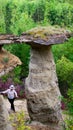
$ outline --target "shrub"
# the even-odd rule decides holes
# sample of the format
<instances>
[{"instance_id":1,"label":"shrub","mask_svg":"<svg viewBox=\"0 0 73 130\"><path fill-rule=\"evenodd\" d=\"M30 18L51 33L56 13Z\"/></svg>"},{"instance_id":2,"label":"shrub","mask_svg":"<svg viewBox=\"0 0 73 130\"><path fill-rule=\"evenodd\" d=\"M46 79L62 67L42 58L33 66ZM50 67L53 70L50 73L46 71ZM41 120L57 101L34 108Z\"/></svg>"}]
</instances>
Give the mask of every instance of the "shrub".
<instances>
[{"instance_id":1,"label":"shrub","mask_svg":"<svg viewBox=\"0 0 73 130\"><path fill-rule=\"evenodd\" d=\"M73 115L73 87L72 89L68 89L67 95L68 95L67 103L67 107L70 115Z\"/></svg>"},{"instance_id":2,"label":"shrub","mask_svg":"<svg viewBox=\"0 0 73 130\"><path fill-rule=\"evenodd\" d=\"M66 124L66 130L73 130L73 88L71 89L69 89L67 95L69 96L67 97L69 98L65 99L67 110L67 114L65 122Z\"/></svg>"},{"instance_id":3,"label":"shrub","mask_svg":"<svg viewBox=\"0 0 73 130\"><path fill-rule=\"evenodd\" d=\"M72 77L73 73L73 63L69 60L63 56L62 56L61 60L58 60L56 65L58 78L59 82L59 84L60 90L63 96L67 96L67 94L68 88L72 88L73 76Z\"/></svg>"},{"instance_id":4,"label":"shrub","mask_svg":"<svg viewBox=\"0 0 73 130\"><path fill-rule=\"evenodd\" d=\"M61 59L61 58L63 55L68 59L73 62L73 38L72 39L71 37L67 43L65 42L64 44L56 45L52 47L52 52L53 50L55 62L57 62L57 60Z\"/></svg>"},{"instance_id":5,"label":"shrub","mask_svg":"<svg viewBox=\"0 0 73 130\"><path fill-rule=\"evenodd\" d=\"M9 58L8 57L4 57L3 59L3 63L7 64L9 60Z\"/></svg>"},{"instance_id":6,"label":"shrub","mask_svg":"<svg viewBox=\"0 0 73 130\"><path fill-rule=\"evenodd\" d=\"M11 114L10 117L10 121L11 121L13 126L14 126L16 130L30 130L30 129L26 124L25 115L23 111L20 112L15 114Z\"/></svg>"},{"instance_id":7,"label":"shrub","mask_svg":"<svg viewBox=\"0 0 73 130\"><path fill-rule=\"evenodd\" d=\"M73 130L73 117L68 117L70 118L66 119L65 124L66 122L66 130Z\"/></svg>"}]
</instances>

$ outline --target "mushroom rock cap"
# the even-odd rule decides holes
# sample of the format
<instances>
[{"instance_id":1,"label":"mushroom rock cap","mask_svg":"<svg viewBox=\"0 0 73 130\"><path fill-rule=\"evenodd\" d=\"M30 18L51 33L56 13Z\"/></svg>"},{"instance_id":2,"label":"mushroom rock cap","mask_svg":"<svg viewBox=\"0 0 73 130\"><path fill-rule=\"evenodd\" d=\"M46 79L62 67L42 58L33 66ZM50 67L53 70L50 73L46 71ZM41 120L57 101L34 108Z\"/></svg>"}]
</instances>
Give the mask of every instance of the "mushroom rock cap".
<instances>
[{"instance_id":1,"label":"mushroom rock cap","mask_svg":"<svg viewBox=\"0 0 73 130\"><path fill-rule=\"evenodd\" d=\"M8 34L0 34L0 46L5 44L24 43L31 45L32 47L36 46L35 47L49 46L50 45L63 43L69 39L67 38L73 37L71 32L62 28L58 27L55 27L49 26L47 27L37 27L30 30L26 32L22 33L22 35L20 36L16 36Z\"/></svg>"},{"instance_id":2,"label":"mushroom rock cap","mask_svg":"<svg viewBox=\"0 0 73 130\"><path fill-rule=\"evenodd\" d=\"M0 77L5 74L8 73L14 69L17 65L21 65L22 64L19 58L15 56L9 52L5 51L7 50L2 49L2 51L0 51Z\"/></svg>"},{"instance_id":3,"label":"mushroom rock cap","mask_svg":"<svg viewBox=\"0 0 73 130\"><path fill-rule=\"evenodd\" d=\"M5 44L11 44L16 42L19 38L19 37L14 35L8 34L0 34L0 45L5 45L3 44L7 45Z\"/></svg>"},{"instance_id":4,"label":"mushroom rock cap","mask_svg":"<svg viewBox=\"0 0 73 130\"><path fill-rule=\"evenodd\" d=\"M53 26L50 26L46 27L38 27L30 30L24 33L20 36L20 40L23 42L25 42L32 46L42 46L40 45L45 46L49 46L50 45L62 43L68 40L68 38L72 37L71 36L71 32L66 30L62 28L52 27Z\"/></svg>"}]
</instances>

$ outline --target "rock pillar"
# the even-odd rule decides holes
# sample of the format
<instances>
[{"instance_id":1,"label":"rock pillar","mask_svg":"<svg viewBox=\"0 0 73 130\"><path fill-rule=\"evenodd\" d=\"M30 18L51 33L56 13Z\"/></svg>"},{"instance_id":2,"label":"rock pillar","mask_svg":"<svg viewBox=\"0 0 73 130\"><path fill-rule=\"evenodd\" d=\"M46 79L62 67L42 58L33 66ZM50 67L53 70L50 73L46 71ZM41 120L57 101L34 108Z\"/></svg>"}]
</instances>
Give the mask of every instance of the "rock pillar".
<instances>
[{"instance_id":1,"label":"rock pillar","mask_svg":"<svg viewBox=\"0 0 73 130\"><path fill-rule=\"evenodd\" d=\"M49 128L54 127L52 128L56 128L52 130L63 130L59 124L62 120L60 99L61 94L60 93L58 86L58 82L56 72L55 64L53 58L53 56L51 50L51 46L47 46L49 47L33 48L31 50L31 54L29 66L29 74L27 79L26 80L26 88L25 88L27 99L27 104L29 115L31 119L31 120L41 122L41 123L49 125Z\"/></svg>"},{"instance_id":2,"label":"rock pillar","mask_svg":"<svg viewBox=\"0 0 73 130\"><path fill-rule=\"evenodd\" d=\"M5 105L4 101L3 96L0 96L0 130L13 130L12 126L10 125L8 112Z\"/></svg>"}]
</instances>

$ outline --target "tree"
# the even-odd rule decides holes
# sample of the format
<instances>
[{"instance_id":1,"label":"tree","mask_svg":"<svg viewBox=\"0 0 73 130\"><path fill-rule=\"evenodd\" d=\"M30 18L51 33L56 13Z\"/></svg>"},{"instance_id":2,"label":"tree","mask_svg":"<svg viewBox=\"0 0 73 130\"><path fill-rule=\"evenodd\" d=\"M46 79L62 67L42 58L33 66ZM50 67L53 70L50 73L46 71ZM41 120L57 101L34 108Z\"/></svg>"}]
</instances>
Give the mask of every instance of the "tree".
<instances>
[{"instance_id":1,"label":"tree","mask_svg":"<svg viewBox=\"0 0 73 130\"><path fill-rule=\"evenodd\" d=\"M57 72L59 83L60 90L63 96L67 96L67 93L68 89L73 87L73 62L72 62L63 56L60 61L59 59L56 64Z\"/></svg>"}]
</instances>

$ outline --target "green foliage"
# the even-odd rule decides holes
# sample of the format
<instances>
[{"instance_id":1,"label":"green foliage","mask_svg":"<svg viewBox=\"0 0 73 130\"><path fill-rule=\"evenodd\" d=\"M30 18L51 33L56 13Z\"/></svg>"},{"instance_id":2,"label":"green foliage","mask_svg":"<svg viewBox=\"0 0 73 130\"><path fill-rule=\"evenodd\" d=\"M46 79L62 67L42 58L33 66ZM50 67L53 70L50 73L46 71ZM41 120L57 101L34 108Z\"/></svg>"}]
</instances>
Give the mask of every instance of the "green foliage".
<instances>
[{"instance_id":1,"label":"green foliage","mask_svg":"<svg viewBox=\"0 0 73 130\"><path fill-rule=\"evenodd\" d=\"M73 76L73 62L69 61L68 59L63 56L61 59L62 60L58 60L56 65L58 78L59 82L59 84L62 95L66 96L68 88L71 88L72 86L73 78L72 74Z\"/></svg>"},{"instance_id":2,"label":"green foliage","mask_svg":"<svg viewBox=\"0 0 73 130\"><path fill-rule=\"evenodd\" d=\"M11 14L9 14L10 16L10 20L9 18L10 22L9 24L10 26L10 31L15 34L19 34L18 35L22 33L22 32L27 30L35 26L35 24L31 18L32 17L28 15L28 9L27 11L28 8L27 7L29 6L29 2L27 0L27 2L22 0L18 2L17 0L12 0L14 1L10 1L11 3L8 9L9 9Z\"/></svg>"},{"instance_id":3,"label":"green foliage","mask_svg":"<svg viewBox=\"0 0 73 130\"><path fill-rule=\"evenodd\" d=\"M0 34L1 34L6 32L5 27L6 26L5 23L5 2L6 4L5 0L0 0Z\"/></svg>"},{"instance_id":4,"label":"green foliage","mask_svg":"<svg viewBox=\"0 0 73 130\"><path fill-rule=\"evenodd\" d=\"M47 16L50 21L52 25L56 25L67 26L72 25L73 17L73 6L68 3L59 3L55 1L54 3L52 2L50 2Z\"/></svg>"},{"instance_id":5,"label":"green foliage","mask_svg":"<svg viewBox=\"0 0 73 130\"><path fill-rule=\"evenodd\" d=\"M25 93L24 92L22 89L20 92L20 96L21 96Z\"/></svg>"},{"instance_id":6,"label":"green foliage","mask_svg":"<svg viewBox=\"0 0 73 130\"><path fill-rule=\"evenodd\" d=\"M73 86L72 84L72 89L68 89L67 96L68 94L68 98L66 99L65 100L67 108L67 116L65 120L66 126L66 130L73 130Z\"/></svg>"},{"instance_id":7,"label":"green foliage","mask_svg":"<svg viewBox=\"0 0 73 130\"><path fill-rule=\"evenodd\" d=\"M14 77L13 75L14 79L14 82L21 82L17 79L22 78L24 78L28 76L29 68L30 52L30 46L29 46L25 44L16 44L12 45L6 46L3 47L7 50L10 50L10 52L17 56L18 57L19 57L22 63L23 64L19 67L16 67L13 72L14 74L13 73Z\"/></svg>"},{"instance_id":8,"label":"green foliage","mask_svg":"<svg viewBox=\"0 0 73 130\"><path fill-rule=\"evenodd\" d=\"M7 73L5 76L4 74L1 78L3 82L6 82L9 77L9 75Z\"/></svg>"},{"instance_id":9,"label":"green foliage","mask_svg":"<svg viewBox=\"0 0 73 130\"><path fill-rule=\"evenodd\" d=\"M73 130L73 117L68 117L70 118L66 119L65 124L66 122L66 130Z\"/></svg>"},{"instance_id":10,"label":"green foliage","mask_svg":"<svg viewBox=\"0 0 73 130\"><path fill-rule=\"evenodd\" d=\"M18 66L16 67L12 70L13 71L9 73L2 76L1 77L2 81L6 83L9 78L11 78L15 85L16 84L22 84L22 81L20 80L21 68L22 67Z\"/></svg>"},{"instance_id":11,"label":"green foliage","mask_svg":"<svg viewBox=\"0 0 73 130\"><path fill-rule=\"evenodd\" d=\"M19 76L20 78L21 68L20 66L16 66L18 67L14 68L13 72L15 75L15 77L18 77Z\"/></svg>"},{"instance_id":12,"label":"green foliage","mask_svg":"<svg viewBox=\"0 0 73 130\"><path fill-rule=\"evenodd\" d=\"M12 124L16 129L17 130L30 130L30 128L26 125L25 116L23 111L20 112L15 114L11 114L10 117L10 119L9 119L12 123Z\"/></svg>"},{"instance_id":13,"label":"green foliage","mask_svg":"<svg viewBox=\"0 0 73 130\"><path fill-rule=\"evenodd\" d=\"M15 84L22 84L22 83L18 77L14 77L13 80Z\"/></svg>"},{"instance_id":14,"label":"green foliage","mask_svg":"<svg viewBox=\"0 0 73 130\"><path fill-rule=\"evenodd\" d=\"M70 115L73 115L73 83L72 85L72 89L68 89L67 95L68 95L67 105L68 109Z\"/></svg>"},{"instance_id":15,"label":"green foliage","mask_svg":"<svg viewBox=\"0 0 73 130\"><path fill-rule=\"evenodd\" d=\"M52 49L54 56L55 61L56 63L59 58L60 60L62 56L66 56L65 57L73 62L73 38L72 38L66 43L62 44L53 46Z\"/></svg>"},{"instance_id":16,"label":"green foliage","mask_svg":"<svg viewBox=\"0 0 73 130\"><path fill-rule=\"evenodd\" d=\"M12 72L12 77L10 73L10 75L12 78L14 83L17 84L22 84L21 80L20 79L21 72L21 68L22 67L18 66L17 67L16 66Z\"/></svg>"},{"instance_id":17,"label":"green foliage","mask_svg":"<svg viewBox=\"0 0 73 130\"><path fill-rule=\"evenodd\" d=\"M32 12L32 17L35 22L39 22L43 20L44 20L45 8L45 0L39 0L41 1L37 0L34 4L35 6L33 14Z\"/></svg>"},{"instance_id":18,"label":"green foliage","mask_svg":"<svg viewBox=\"0 0 73 130\"><path fill-rule=\"evenodd\" d=\"M6 63L4 64L8 63L9 59L8 57L4 57L3 59L3 63Z\"/></svg>"},{"instance_id":19,"label":"green foliage","mask_svg":"<svg viewBox=\"0 0 73 130\"><path fill-rule=\"evenodd\" d=\"M24 44L20 44L18 45L13 45L13 47L11 51L11 52L20 58L22 63L21 68L20 78L21 77L27 77L29 70L29 66L30 52L30 47L28 45ZM15 72L14 71L14 73L15 73Z\"/></svg>"},{"instance_id":20,"label":"green foliage","mask_svg":"<svg viewBox=\"0 0 73 130\"><path fill-rule=\"evenodd\" d=\"M12 4L12 1L9 0L6 5L5 10L5 21L6 29L6 33L11 33L10 26L11 25L12 13L10 5Z\"/></svg>"},{"instance_id":21,"label":"green foliage","mask_svg":"<svg viewBox=\"0 0 73 130\"><path fill-rule=\"evenodd\" d=\"M2 81L6 83L9 78L11 78L15 85L16 84L22 84L22 81L20 80L21 68L22 67L18 66L14 68L10 73L6 74L1 77Z\"/></svg>"},{"instance_id":22,"label":"green foliage","mask_svg":"<svg viewBox=\"0 0 73 130\"><path fill-rule=\"evenodd\" d=\"M45 20L45 25L46 23L50 24L49 23L53 25L56 24L63 26L72 26L73 24L73 9L72 0L71 2L68 0L67 1L63 0L48 0L50 1L46 0L47 1L43 0L31 0L33 1L26 0L28 1L24 0L19 0L21 1L15 0L0 0L0 33L11 33L18 34L18 35L22 33L22 32L32 28L38 25L38 24L42 24Z\"/></svg>"}]
</instances>

